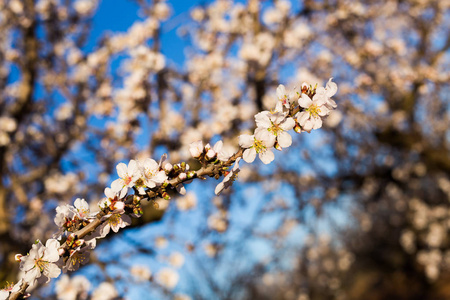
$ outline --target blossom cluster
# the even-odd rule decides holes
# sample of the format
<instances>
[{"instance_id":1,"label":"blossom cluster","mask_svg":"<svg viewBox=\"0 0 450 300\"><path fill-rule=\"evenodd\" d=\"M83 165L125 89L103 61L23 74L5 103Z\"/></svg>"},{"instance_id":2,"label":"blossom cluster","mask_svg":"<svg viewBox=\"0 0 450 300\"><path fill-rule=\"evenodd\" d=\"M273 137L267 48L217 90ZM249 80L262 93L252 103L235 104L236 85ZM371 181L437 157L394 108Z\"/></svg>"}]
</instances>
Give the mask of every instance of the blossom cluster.
<instances>
[{"instance_id":1,"label":"blossom cluster","mask_svg":"<svg viewBox=\"0 0 450 300\"><path fill-rule=\"evenodd\" d=\"M254 161L257 154L263 163L268 164L274 160L274 155L271 149L274 148L278 150L288 147L292 144L292 138L287 131L294 129L298 133L304 131L309 132L313 129L318 129L322 127L322 118L328 115L337 105L331 98L337 91L337 85L329 79L326 87L313 88L305 83L303 84L300 92L294 91L287 93L285 87L281 84L277 89L277 95L279 100L274 110L270 111L262 111L255 115L255 119L257 126L253 135L241 135L239 138L239 143L241 147L246 149L243 154L243 158L246 162L250 163Z\"/></svg>"},{"instance_id":2,"label":"blossom cluster","mask_svg":"<svg viewBox=\"0 0 450 300\"><path fill-rule=\"evenodd\" d=\"M282 84L277 89L278 102L273 110L260 112L255 115L256 126L253 135L244 134L239 137L240 150L231 154L220 139L212 148L209 143L205 145L200 141L191 143L189 150L192 157L200 162L201 168L193 172L185 161L174 165L166 162L167 155L163 155L159 162L149 158L142 160L130 160L128 164L120 163L116 167L119 178L113 181L104 191L105 197L99 203L99 212L91 213L89 204L83 199L76 199L73 206L66 204L57 207L54 221L59 229L44 245L38 240L26 256L16 255L23 277L16 285L11 285L0 291L0 299L7 299L10 293L24 293L28 286L33 286L38 283L48 282L52 278L56 278L63 272L74 271L89 261L90 251L96 247L96 240L105 237L112 231L116 232L131 224L131 217L138 217L142 216L141 200L153 201L157 198L170 199L168 189L173 189L184 195L186 191L183 185L190 182L195 178L203 179L207 176L217 179L224 177L223 181L218 184L215 190L216 195L232 185L240 170L239 165L241 158L248 163L253 162L258 154L262 162L267 164L274 160L273 148L281 150L292 145L292 138L288 132L292 128L298 133L309 132L322 126L322 118L337 106L331 98L337 91L337 85L330 79L325 87L314 87L303 84L300 91L294 90L288 94ZM162 272L157 282L166 282L169 272ZM172 288L179 279L169 281Z\"/></svg>"}]
</instances>

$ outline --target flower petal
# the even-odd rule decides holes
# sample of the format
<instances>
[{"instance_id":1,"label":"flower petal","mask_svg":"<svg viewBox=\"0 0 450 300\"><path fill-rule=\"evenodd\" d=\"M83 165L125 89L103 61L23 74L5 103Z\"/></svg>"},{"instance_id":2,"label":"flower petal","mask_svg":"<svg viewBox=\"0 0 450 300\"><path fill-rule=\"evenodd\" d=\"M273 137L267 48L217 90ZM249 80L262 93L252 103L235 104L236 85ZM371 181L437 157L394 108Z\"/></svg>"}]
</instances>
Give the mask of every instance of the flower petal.
<instances>
[{"instance_id":1,"label":"flower petal","mask_svg":"<svg viewBox=\"0 0 450 300\"><path fill-rule=\"evenodd\" d=\"M256 156L256 150L253 148L249 148L251 149L246 149L243 154L243 158L247 163L251 163L255 160Z\"/></svg>"},{"instance_id":2,"label":"flower petal","mask_svg":"<svg viewBox=\"0 0 450 300\"><path fill-rule=\"evenodd\" d=\"M239 145L244 148L249 148L253 145L254 141L254 137L255 136L251 135L244 134L239 136Z\"/></svg>"},{"instance_id":3,"label":"flower petal","mask_svg":"<svg viewBox=\"0 0 450 300\"><path fill-rule=\"evenodd\" d=\"M308 108L312 103L312 101L308 95L304 94L302 94L302 95L299 99L298 101L300 106L304 108Z\"/></svg>"},{"instance_id":4,"label":"flower petal","mask_svg":"<svg viewBox=\"0 0 450 300\"><path fill-rule=\"evenodd\" d=\"M292 142L292 138L289 133L288 133L284 131L280 133L277 139L279 145L283 148L285 148L291 146Z\"/></svg>"},{"instance_id":5,"label":"flower petal","mask_svg":"<svg viewBox=\"0 0 450 300\"><path fill-rule=\"evenodd\" d=\"M269 149L259 154L259 157L264 164L268 164L274 160L274 156L273 152Z\"/></svg>"}]
</instances>

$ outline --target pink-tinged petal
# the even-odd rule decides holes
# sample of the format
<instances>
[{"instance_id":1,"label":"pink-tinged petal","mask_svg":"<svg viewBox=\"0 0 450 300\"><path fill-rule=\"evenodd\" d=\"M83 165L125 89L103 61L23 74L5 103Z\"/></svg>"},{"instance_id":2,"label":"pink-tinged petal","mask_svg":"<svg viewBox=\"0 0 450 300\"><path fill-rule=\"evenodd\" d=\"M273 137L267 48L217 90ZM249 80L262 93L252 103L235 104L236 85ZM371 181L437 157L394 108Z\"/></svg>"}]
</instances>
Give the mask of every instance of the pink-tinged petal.
<instances>
[{"instance_id":1,"label":"pink-tinged petal","mask_svg":"<svg viewBox=\"0 0 450 300\"><path fill-rule=\"evenodd\" d=\"M276 112L270 115L270 119L274 124L278 124L282 123L285 119L286 118L286 114L281 112Z\"/></svg>"},{"instance_id":2,"label":"pink-tinged petal","mask_svg":"<svg viewBox=\"0 0 450 300\"><path fill-rule=\"evenodd\" d=\"M271 127L272 124L271 124L268 111L262 111L264 112L259 112L259 113L255 115L255 120L258 128L267 128Z\"/></svg>"},{"instance_id":3,"label":"pink-tinged petal","mask_svg":"<svg viewBox=\"0 0 450 300\"><path fill-rule=\"evenodd\" d=\"M253 145L254 141L254 137L253 135L249 135L246 134L239 136L239 145L244 148L249 148Z\"/></svg>"},{"instance_id":4,"label":"pink-tinged petal","mask_svg":"<svg viewBox=\"0 0 450 300\"><path fill-rule=\"evenodd\" d=\"M125 187L121 189L119 193L118 198L121 199L125 197L127 195L128 189L129 188Z\"/></svg>"},{"instance_id":5,"label":"pink-tinged petal","mask_svg":"<svg viewBox=\"0 0 450 300\"><path fill-rule=\"evenodd\" d=\"M24 257L21 259L21 263L20 268L21 270L26 272L31 270L31 269L35 267L34 257Z\"/></svg>"},{"instance_id":6,"label":"pink-tinged petal","mask_svg":"<svg viewBox=\"0 0 450 300\"><path fill-rule=\"evenodd\" d=\"M280 124L280 128L286 131L293 129L295 125L295 121L294 119L289 117L290 118L286 118L285 121Z\"/></svg>"},{"instance_id":7,"label":"pink-tinged petal","mask_svg":"<svg viewBox=\"0 0 450 300\"><path fill-rule=\"evenodd\" d=\"M325 104L328 106L332 108L336 108L337 106L337 105L335 101L331 99L328 99L327 103Z\"/></svg>"},{"instance_id":8,"label":"pink-tinged petal","mask_svg":"<svg viewBox=\"0 0 450 300\"><path fill-rule=\"evenodd\" d=\"M136 160L130 160L130 162L129 162L127 170L128 170L128 174L131 175L135 174L139 172L138 164L137 164Z\"/></svg>"},{"instance_id":9,"label":"pink-tinged petal","mask_svg":"<svg viewBox=\"0 0 450 300\"><path fill-rule=\"evenodd\" d=\"M27 272L25 274L24 280L28 283L33 283L37 278L41 277L41 273L39 269L35 267Z\"/></svg>"},{"instance_id":10,"label":"pink-tinged petal","mask_svg":"<svg viewBox=\"0 0 450 300\"><path fill-rule=\"evenodd\" d=\"M221 182L216 186L215 190L215 194L217 195L221 195L220 194L223 190L225 186L223 182Z\"/></svg>"},{"instance_id":11,"label":"pink-tinged petal","mask_svg":"<svg viewBox=\"0 0 450 300\"><path fill-rule=\"evenodd\" d=\"M318 129L322 127L322 119L320 118L315 118L314 121L313 129Z\"/></svg>"},{"instance_id":12,"label":"pink-tinged petal","mask_svg":"<svg viewBox=\"0 0 450 300\"><path fill-rule=\"evenodd\" d=\"M279 145L283 148L285 148L291 146L292 142L292 138L289 133L285 132L281 132L278 136L277 140Z\"/></svg>"},{"instance_id":13,"label":"pink-tinged petal","mask_svg":"<svg viewBox=\"0 0 450 300\"><path fill-rule=\"evenodd\" d=\"M146 180L145 182L147 187L151 189L152 188L156 187L156 185L154 181L152 180Z\"/></svg>"},{"instance_id":14,"label":"pink-tinged petal","mask_svg":"<svg viewBox=\"0 0 450 300\"><path fill-rule=\"evenodd\" d=\"M217 153L218 153L222 150L223 146L223 144L222 140L218 140L220 141L216 142L213 148L213 150Z\"/></svg>"},{"instance_id":15,"label":"pink-tinged petal","mask_svg":"<svg viewBox=\"0 0 450 300\"><path fill-rule=\"evenodd\" d=\"M274 156L273 152L269 149L259 154L259 157L264 164L268 164L274 160Z\"/></svg>"},{"instance_id":16,"label":"pink-tinged petal","mask_svg":"<svg viewBox=\"0 0 450 300\"><path fill-rule=\"evenodd\" d=\"M155 182L161 184L168 178L165 172L164 171L160 171L151 179Z\"/></svg>"},{"instance_id":17,"label":"pink-tinged petal","mask_svg":"<svg viewBox=\"0 0 450 300\"><path fill-rule=\"evenodd\" d=\"M116 167L117 172L119 177L122 178L126 176L127 176L127 170L128 170L127 166L123 163L119 163Z\"/></svg>"},{"instance_id":18,"label":"pink-tinged petal","mask_svg":"<svg viewBox=\"0 0 450 300\"><path fill-rule=\"evenodd\" d=\"M61 273L61 269L55 264L48 264L44 270L44 275L50 278L57 278ZM51 280L49 279L46 281L48 282Z\"/></svg>"},{"instance_id":19,"label":"pink-tinged petal","mask_svg":"<svg viewBox=\"0 0 450 300\"><path fill-rule=\"evenodd\" d=\"M303 130L308 131L306 132L310 132L313 128L313 122L309 119L303 124L305 125L301 125Z\"/></svg>"},{"instance_id":20,"label":"pink-tinged petal","mask_svg":"<svg viewBox=\"0 0 450 300\"><path fill-rule=\"evenodd\" d=\"M0 290L0 300L6 300L9 296L10 292L5 290Z\"/></svg>"},{"instance_id":21,"label":"pink-tinged petal","mask_svg":"<svg viewBox=\"0 0 450 300\"><path fill-rule=\"evenodd\" d=\"M249 148L251 149L246 149L243 154L243 159L248 163L252 163L255 159L257 154L255 149L253 148Z\"/></svg>"},{"instance_id":22,"label":"pink-tinged petal","mask_svg":"<svg viewBox=\"0 0 450 300\"><path fill-rule=\"evenodd\" d=\"M285 98L286 92L285 86L281 84L277 87L276 92L278 99L283 100L281 99Z\"/></svg>"},{"instance_id":23,"label":"pink-tinged petal","mask_svg":"<svg viewBox=\"0 0 450 300\"><path fill-rule=\"evenodd\" d=\"M236 160L234 165L232 169L233 172L237 171L239 168L239 163L241 159L241 157L238 157Z\"/></svg>"},{"instance_id":24,"label":"pink-tinged petal","mask_svg":"<svg viewBox=\"0 0 450 300\"><path fill-rule=\"evenodd\" d=\"M310 115L308 112L300 112L297 117L297 121L302 127L305 126L306 121L309 119Z\"/></svg>"},{"instance_id":25,"label":"pink-tinged petal","mask_svg":"<svg viewBox=\"0 0 450 300\"><path fill-rule=\"evenodd\" d=\"M321 116L327 116L330 112L330 110L325 106L321 106L320 109L321 110L317 113Z\"/></svg>"},{"instance_id":26,"label":"pink-tinged petal","mask_svg":"<svg viewBox=\"0 0 450 300\"><path fill-rule=\"evenodd\" d=\"M151 170L155 170L159 168L159 164L154 160L150 158L146 158L144 161L144 164L145 168Z\"/></svg>"},{"instance_id":27,"label":"pink-tinged petal","mask_svg":"<svg viewBox=\"0 0 450 300\"><path fill-rule=\"evenodd\" d=\"M332 79L331 77L326 85L326 93L328 97L331 97L336 94L336 93L338 89L337 84L333 82L332 81L333 77Z\"/></svg>"},{"instance_id":28,"label":"pink-tinged petal","mask_svg":"<svg viewBox=\"0 0 450 300\"><path fill-rule=\"evenodd\" d=\"M106 189L105 190L105 196L109 198L114 198L115 194L116 194L123 189L124 185L124 183L122 179L117 179L113 181L111 185L111 189L109 189L108 193Z\"/></svg>"},{"instance_id":29,"label":"pink-tinged petal","mask_svg":"<svg viewBox=\"0 0 450 300\"><path fill-rule=\"evenodd\" d=\"M298 101L300 106L304 108L308 108L312 103L312 101L309 96L305 95L307 94L302 94L302 95L299 99Z\"/></svg>"}]
</instances>

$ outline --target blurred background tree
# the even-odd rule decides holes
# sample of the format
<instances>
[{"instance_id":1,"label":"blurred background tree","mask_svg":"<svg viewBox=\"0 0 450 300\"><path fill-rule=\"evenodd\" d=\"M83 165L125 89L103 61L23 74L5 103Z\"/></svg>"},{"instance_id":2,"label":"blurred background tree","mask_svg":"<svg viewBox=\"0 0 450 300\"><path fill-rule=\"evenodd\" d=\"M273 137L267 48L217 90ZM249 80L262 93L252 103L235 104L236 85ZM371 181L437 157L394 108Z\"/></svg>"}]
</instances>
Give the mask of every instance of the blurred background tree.
<instances>
[{"instance_id":1,"label":"blurred background tree","mask_svg":"<svg viewBox=\"0 0 450 300\"><path fill-rule=\"evenodd\" d=\"M114 166L120 161L168 154L171 163L189 159L188 144L200 139L205 142L223 139L225 144L237 147L237 135L254 128L253 114L272 107L277 100L275 89L279 83L298 88L303 82L324 84L331 76L338 85L338 110L329 116L322 130L293 136L294 145L277 155L272 165L245 165L231 191L214 198L214 180L188 185L189 194L147 206L143 217L122 233L101 244L91 264L77 272L90 280L93 288L103 281L114 283L118 296L133 299L152 298L210 299L449 299L450 239L450 171L449 92L450 0L344 1L209 1L192 8L175 1L135 1L117 6L91 0L62 1L50 0L0 1L0 174L0 280L17 281L14 253L26 253L36 238L47 239L56 230L53 222L55 206L81 196L95 205L103 196L103 190L116 176ZM104 32L94 37L92 26L108 5L117 11L133 4L135 14L123 17L135 21L125 32ZM33 296L63 298L62 278L56 286L34 291ZM79 289L78 298L87 296ZM175 41L175 28L180 39ZM99 294L90 293L94 300Z\"/></svg>"}]
</instances>

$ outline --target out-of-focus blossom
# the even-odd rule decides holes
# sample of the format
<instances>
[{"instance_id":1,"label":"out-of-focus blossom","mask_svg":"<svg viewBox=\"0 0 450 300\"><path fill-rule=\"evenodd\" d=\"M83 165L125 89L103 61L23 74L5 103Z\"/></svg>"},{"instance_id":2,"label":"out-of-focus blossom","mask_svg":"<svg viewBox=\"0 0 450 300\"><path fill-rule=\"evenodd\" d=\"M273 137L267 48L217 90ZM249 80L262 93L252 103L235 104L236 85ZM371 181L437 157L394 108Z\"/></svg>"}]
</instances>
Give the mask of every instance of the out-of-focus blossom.
<instances>
[{"instance_id":1,"label":"out-of-focus blossom","mask_svg":"<svg viewBox=\"0 0 450 300\"><path fill-rule=\"evenodd\" d=\"M81 275L78 275L71 278L67 275L63 275L56 283L56 287L55 288L57 296L59 300L75 300L79 299L82 300L87 299L88 295L91 285L87 278Z\"/></svg>"},{"instance_id":2,"label":"out-of-focus blossom","mask_svg":"<svg viewBox=\"0 0 450 300\"><path fill-rule=\"evenodd\" d=\"M162 268L156 275L156 279L159 284L164 287L171 290L172 289L178 284L179 278L179 274L175 270L168 268Z\"/></svg>"},{"instance_id":3,"label":"out-of-focus blossom","mask_svg":"<svg viewBox=\"0 0 450 300\"><path fill-rule=\"evenodd\" d=\"M102 282L94 291L91 298L93 300L111 300L115 299L119 296L117 291L114 285L108 282Z\"/></svg>"}]
</instances>

